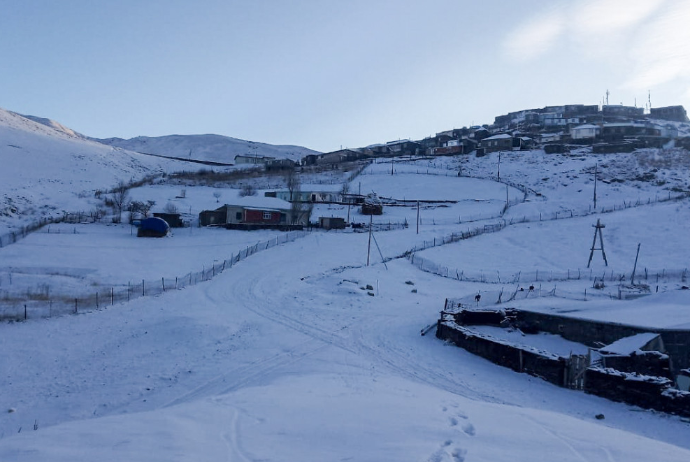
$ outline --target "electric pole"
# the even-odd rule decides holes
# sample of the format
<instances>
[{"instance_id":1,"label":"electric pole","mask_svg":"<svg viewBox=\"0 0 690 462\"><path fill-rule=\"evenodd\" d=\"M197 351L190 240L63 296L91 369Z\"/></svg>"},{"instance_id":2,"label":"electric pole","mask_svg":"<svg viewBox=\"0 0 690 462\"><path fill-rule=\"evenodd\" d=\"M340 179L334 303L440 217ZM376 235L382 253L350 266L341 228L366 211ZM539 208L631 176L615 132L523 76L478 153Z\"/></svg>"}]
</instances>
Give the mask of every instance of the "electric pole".
<instances>
[{"instance_id":1,"label":"electric pole","mask_svg":"<svg viewBox=\"0 0 690 462\"><path fill-rule=\"evenodd\" d=\"M592 260L593 256L595 250L601 250L604 261L606 267L608 264L604 249L603 237L602 233L602 229L605 228L605 225L600 223L600 219L598 219L596 225L591 226L595 227L594 238L590 254L588 263L587 268L589 268ZM599 236L600 244L601 248L596 248L597 235Z\"/></svg>"},{"instance_id":2,"label":"electric pole","mask_svg":"<svg viewBox=\"0 0 690 462\"><path fill-rule=\"evenodd\" d=\"M597 185L598 167L598 163L595 164L594 181L593 204L593 207L596 211L597 193Z\"/></svg>"},{"instance_id":3,"label":"electric pole","mask_svg":"<svg viewBox=\"0 0 690 462\"><path fill-rule=\"evenodd\" d=\"M634 266L631 277L631 285L634 285L634 279L636 271L636 268L638 260L641 243L638 243L636 256Z\"/></svg>"},{"instance_id":4,"label":"electric pole","mask_svg":"<svg viewBox=\"0 0 690 462\"><path fill-rule=\"evenodd\" d=\"M369 236L368 243L367 262L367 266L369 266L370 260L370 253L371 245L372 233L373 213L370 217Z\"/></svg>"}]
</instances>

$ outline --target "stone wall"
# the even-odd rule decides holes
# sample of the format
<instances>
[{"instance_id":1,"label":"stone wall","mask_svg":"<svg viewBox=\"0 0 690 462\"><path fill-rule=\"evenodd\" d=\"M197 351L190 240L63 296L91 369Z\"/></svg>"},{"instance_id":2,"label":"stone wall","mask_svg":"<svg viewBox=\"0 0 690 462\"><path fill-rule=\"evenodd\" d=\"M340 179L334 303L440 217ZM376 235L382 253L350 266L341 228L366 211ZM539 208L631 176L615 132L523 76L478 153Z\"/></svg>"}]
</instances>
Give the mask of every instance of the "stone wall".
<instances>
[{"instance_id":1,"label":"stone wall","mask_svg":"<svg viewBox=\"0 0 690 462\"><path fill-rule=\"evenodd\" d=\"M595 321L558 315L516 310L518 327L530 330L536 329L542 331L560 335L564 338L596 348L610 344L622 338L646 332L654 332L660 334L668 355L671 359L671 372L675 374L678 370L690 367L690 330L660 329L653 329L646 327L640 327L616 323Z\"/></svg>"},{"instance_id":2,"label":"stone wall","mask_svg":"<svg viewBox=\"0 0 690 462\"><path fill-rule=\"evenodd\" d=\"M612 369L588 368L585 374L585 392L606 398L613 401L622 402L648 409L653 409L669 413L690 417L690 392L684 392L674 389L672 381L665 378L626 373Z\"/></svg>"},{"instance_id":3,"label":"stone wall","mask_svg":"<svg viewBox=\"0 0 690 462\"><path fill-rule=\"evenodd\" d=\"M436 336L441 339L449 341L471 353L518 372L525 373L536 376L559 386L566 386L566 381L568 366L566 359L553 355L549 355L503 342L471 331L451 322L439 321Z\"/></svg>"},{"instance_id":4,"label":"stone wall","mask_svg":"<svg viewBox=\"0 0 690 462\"><path fill-rule=\"evenodd\" d=\"M606 368L611 368L619 371L632 373L636 372L640 374L654 376L672 378L670 367L670 359L668 355L660 353L657 351L645 351L638 353L634 353L630 355L602 355L602 365Z\"/></svg>"}]
</instances>

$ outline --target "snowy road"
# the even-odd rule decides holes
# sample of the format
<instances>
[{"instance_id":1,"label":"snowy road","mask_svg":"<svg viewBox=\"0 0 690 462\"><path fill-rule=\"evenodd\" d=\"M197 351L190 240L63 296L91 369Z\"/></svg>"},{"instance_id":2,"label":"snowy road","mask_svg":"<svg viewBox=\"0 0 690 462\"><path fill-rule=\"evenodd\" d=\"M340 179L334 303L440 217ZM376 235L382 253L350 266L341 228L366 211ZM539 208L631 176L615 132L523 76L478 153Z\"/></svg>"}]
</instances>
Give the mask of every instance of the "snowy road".
<instances>
[{"instance_id":1,"label":"snowy road","mask_svg":"<svg viewBox=\"0 0 690 462\"><path fill-rule=\"evenodd\" d=\"M689 454L688 423L649 412L633 412L626 406L550 385L539 379L504 369L437 340L433 335L421 337L418 330L435 320L446 295L472 293L477 287L420 272L405 261L390 262L388 271L382 265L362 266L367 235L315 233L306 238L256 254L208 283L100 312L1 326L0 346L13 354L0 357L3 385L2 405L15 412L0 414L0 460L96 460L348 460L508 460L517 453L528 459L548 447L562 455L558 460L646 460L654 450L663 452L667 460L686 460ZM81 447L78 443L88 436L99 443ZM607 415L603 423L593 421L596 413ZM645 436L674 445L647 440ZM30 430L37 420L39 431Z\"/></svg>"}]
</instances>

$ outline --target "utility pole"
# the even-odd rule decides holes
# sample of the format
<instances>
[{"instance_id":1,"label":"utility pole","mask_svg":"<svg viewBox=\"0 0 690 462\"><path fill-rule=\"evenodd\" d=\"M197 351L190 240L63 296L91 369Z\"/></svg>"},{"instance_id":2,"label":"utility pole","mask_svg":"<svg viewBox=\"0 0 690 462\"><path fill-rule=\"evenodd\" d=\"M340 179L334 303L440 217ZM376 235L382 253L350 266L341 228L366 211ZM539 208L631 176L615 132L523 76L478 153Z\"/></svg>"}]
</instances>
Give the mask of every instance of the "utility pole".
<instances>
[{"instance_id":1,"label":"utility pole","mask_svg":"<svg viewBox=\"0 0 690 462\"><path fill-rule=\"evenodd\" d=\"M500 181L500 169L501 155L501 151L499 151L498 154L498 162L497 177L497 181L501 182Z\"/></svg>"},{"instance_id":2,"label":"utility pole","mask_svg":"<svg viewBox=\"0 0 690 462\"><path fill-rule=\"evenodd\" d=\"M637 252L635 260L634 266L631 277L631 285L634 285L634 279L636 271L636 268L638 260L641 243L638 243Z\"/></svg>"},{"instance_id":3,"label":"utility pole","mask_svg":"<svg viewBox=\"0 0 690 462\"><path fill-rule=\"evenodd\" d=\"M368 243L367 262L367 266L369 266L370 262L370 253L371 245L372 233L373 213L370 217L369 236Z\"/></svg>"},{"instance_id":4,"label":"utility pole","mask_svg":"<svg viewBox=\"0 0 690 462\"><path fill-rule=\"evenodd\" d=\"M509 207L509 188L507 184L506 185L506 201L505 210L503 211L507 211Z\"/></svg>"},{"instance_id":5,"label":"utility pole","mask_svg":"<svg viewBox=\"0 0 690 462\"><path fill-rule=\"evenodd\" d=\"M595 164L594 183L593 203L593 207L596 211L597 193L597 185L598 167L598 163Z\"/></svg>"},{"instance_id":6,"label":"utility pole","mask_svg":"<svg viewBox=\"0 0 690 462\"><path fill-rule=\"evenodd\" d=\"M601 250L604 261L606 266L608 266L608 264L604 249L603 237L602 233L602 229L605 228L605 225L600 223L600 219L598 219L596 225L591 226L595 227L594 238L590 254L588 263L587 268L589 268L592 260L593 256L595 250ZM600 244L601 246L600 248L596 248L597 234L599 235Z\"/></svg>"},{"instance_id":7,"label":"utility pole","mask_svg":"<svg viewBox=\"0 0 690 462\"><path fill-rule=\"evenodd\" d=\"M419 234L419 230L420 214L420 203L421 202L417 201L417 220L416 229L416 233Z\"/></svg>"}]
</instances>

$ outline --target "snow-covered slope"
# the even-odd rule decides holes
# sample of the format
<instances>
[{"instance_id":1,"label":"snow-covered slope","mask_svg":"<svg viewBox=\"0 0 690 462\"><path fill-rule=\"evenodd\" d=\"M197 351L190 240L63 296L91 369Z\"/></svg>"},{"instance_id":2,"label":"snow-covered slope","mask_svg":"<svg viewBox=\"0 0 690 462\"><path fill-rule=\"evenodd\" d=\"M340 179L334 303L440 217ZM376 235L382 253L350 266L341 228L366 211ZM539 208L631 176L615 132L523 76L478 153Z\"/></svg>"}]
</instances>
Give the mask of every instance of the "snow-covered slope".
<instances>
[{"instance_id":1,"label":"snow-covered slope","mask_svg":"<svg viewBox=\"0 0 690 462\"><path fill-rule=\"evenodd\" d=\"M55 130L63 133L71 137L77 138L88 139L85 136L63 125L58 122L51 119L45 118L30 115L16 114L25 118L49 127Z\"/></svg>"},{"instance_id":2,"label":"snow-covered slope","mask_svg":"<svg viewBox=\"0 0 690 462\"><path fill-rule=\"evenodd\" d=\"M96 140L104 144L143 153L154 154L170 157L208 161L232 164L236 155L266 156L278 158L286 158L296 161L309 154L313 154L317 152L304 147L285 145L273 145L237 139L219 135L207 134L205 135L173 135L158 137L150 137L142 136L130 139L113 138Z\"/></svg>"},{"instance_id":3,"label":"snow-covered slope","mask_svg":"<svg viewBox=\"0 0 690 462\"><path fill-rule=\"evenodd\" d=\"M375 164L349 186L402 198L454 199L454 204L430 204L421 209L421 226L376 232L372 264L367 265L368 234L316 230L296 241L267 248L259 244L276 233L183 228L167 239L148 240L135 237L130 226L104 224L56 225L0 249L0 296L8 294L30 277L56 278L55 287L43 282L46 310L53 310L56 291L73 290L75 298L106 284L116 288L140 278L165 284L167 275L191 279L193 272L216 266L250 244L261 250L205 282L124 303L101 297L100 309L42 319L30 307L25 322L0 323L0 461L166 461L228 460L319 461L521 461L525 460L592 461L678 461L690 459L688 423L678 417L647 411L550 384L538 378L512 372L419 331L437 320L445 298L498 292L500 285L455 280L419 270L406 259L379 262L449 234L496 221L458 224L466 214L499 213L503 200L518 197L517 190L490 180L499 167L496 153L480 158L458 157L396 165L392 176L388 164ZM0 198L20 207L3 220L18 219L19 213L90 207L94 189L160 169L175 169L174 162L98 144L5 111L0 111ZM502 154L501 178L528 186L528 201L511 207L505 217L587 208L592 196L592 169L598 160L600 207L662 196L687 187L685 150L616 155L549 156L539 151ZM557 269L588 250L593 215L589 221L576 218L545 224L515 225L499 232L439 248L452 265L478 271L484 264L513 265L515 271L544 260ZM673 264L684 267L686 239L687 202L642 206L605 215L607 247L616 263L631 264L631 252L617 258L618 249L634 249L638 232L670 243L661 246L645 240L643 265L660 266L675 252ZM687 290L655 294L632 303L588 295L588 301L563 297L592 287L590 280L559 282L557 296L519 301L523 307L595 312L629 322L659 315L660 303L680 311L688 302ZM189 185L190 194L179 194L179 184L145 186L132 191L133 198L172 204L189 213L230 201L236 192ZM417 209L387 206L381 219L416 218ZM505 258L503 254L531 239L529 258ZM321 216L340 214L361 221L358 210L323 208ZM469 244L482 247L483 257L461 249ZM637 224L642 220L659 222L663 228Z\"/></svg>"},{"instance_id":4,"label":"snow-covered slope","mask_svg":"<svg viewBox=\"0 0 690 462\"><path fill-rule=\"evenodd\" d=\"M75 132L45 118L39 122L0 108L0 221L0 233L7 229L35 221L38 217L50 214L58 214L62 211L88 211L97 205L93 202L94 190L107 190L121 180L126 181L159 171L182 170L184 163L158 158L103 145L83 138Z\"/></svg>"}]
</instances>

